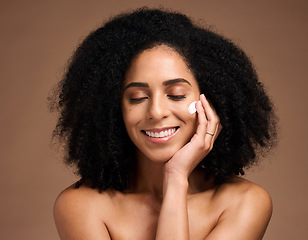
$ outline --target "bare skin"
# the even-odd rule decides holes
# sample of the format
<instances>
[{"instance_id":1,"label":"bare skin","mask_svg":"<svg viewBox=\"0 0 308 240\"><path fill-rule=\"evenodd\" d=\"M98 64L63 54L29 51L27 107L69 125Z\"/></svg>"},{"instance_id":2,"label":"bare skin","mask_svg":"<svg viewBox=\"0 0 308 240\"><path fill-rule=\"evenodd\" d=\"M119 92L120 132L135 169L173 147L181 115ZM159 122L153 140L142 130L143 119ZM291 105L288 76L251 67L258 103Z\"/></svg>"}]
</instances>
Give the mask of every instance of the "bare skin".
<instances>
[{"instance_id":1,"label":"bare skin","mask_svg":"<svg viewBox=\"0 0 308 240\"><path fill-rule=\"evenodd\" d=\"M221 185L217 186L210 180L206 182L196 167L199 163L211 150L221 130L218 116L203 94L200 94L197 82L180 55L173 50L165 46L159 46L150 50L146 50L137 57L128 71L124 83L122 101L122 109L123 117L129 136L136 146L137 166L136 184L126 193L110 190L100 193L87 182L77 189L71 186L60 194L55 204L54 211L55 220L61 239L87 239L91 240L100 239L132 239L137 240L156 239L199 240L197 239L218 240L257 240L262 238L271 216L272 208L270 196L263 188L246 180L236 177ZM191 102L197 100L197 113L191 116L186 109ZM158 137L153 133L160 133L164 135Z\"/></svg>"}]
</instances>

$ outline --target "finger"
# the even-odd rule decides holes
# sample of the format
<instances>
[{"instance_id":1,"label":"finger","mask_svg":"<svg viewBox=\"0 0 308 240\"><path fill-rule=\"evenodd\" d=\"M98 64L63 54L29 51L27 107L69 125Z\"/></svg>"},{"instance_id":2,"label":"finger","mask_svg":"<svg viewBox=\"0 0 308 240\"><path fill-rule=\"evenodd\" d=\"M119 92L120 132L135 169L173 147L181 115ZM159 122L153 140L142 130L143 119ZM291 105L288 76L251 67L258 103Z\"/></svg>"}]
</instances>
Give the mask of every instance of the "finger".
<instances>
[{"instance_id":1,"label":"finger","mask_svg":"<svg viewBox=\"0 0 308 240\"><path fill-rule=\"evenodd\" d=\"M206 132L208 121L206 118L206 116L205 111L200 101L197 101L196 104L196 108L198 116L198 128L197 126L196 134L199 136L203 136L207 133Z\"/></svg>"},{"instance_id":2,"label":"finger","mask_svg":"<svg viewBox=\"0 0 308 240\"><path fill-rule=\"evenodd\" d=\"M219 119L217 114L215 110L211 105L207 99L206 98L204 94L201 94L200 96L200 100L203 107L205 111L206 117L208 120L209 121L214 120L212 121L217 121L215 120Z\"/></svg>"},{"instance_id":3,"label":"finger","mask_svg":"<svg viewBox=\"0 0 308 240\"><path fill-rule=\"evenodd\" d=\"M205 97L203 93L200 97L200 100L204 109L206 116L206 117L208 121L206 131L206 137L205 135L206 141L211 141L211 146L212 146L219 133L219 129L220 121L218 116L215 110L210 104Z\"/></svg>"},{"instance_id":4,"label":"finger","mask_svg":"<svg viewBox=\"0 0 308 240\"><path fill-rule=\"evenodd\" d=\"M215 141L222 130L223 128L223 127L219 122L218 128L217 126L217 130L215 134Z\"/></svg>"}]
</instances>

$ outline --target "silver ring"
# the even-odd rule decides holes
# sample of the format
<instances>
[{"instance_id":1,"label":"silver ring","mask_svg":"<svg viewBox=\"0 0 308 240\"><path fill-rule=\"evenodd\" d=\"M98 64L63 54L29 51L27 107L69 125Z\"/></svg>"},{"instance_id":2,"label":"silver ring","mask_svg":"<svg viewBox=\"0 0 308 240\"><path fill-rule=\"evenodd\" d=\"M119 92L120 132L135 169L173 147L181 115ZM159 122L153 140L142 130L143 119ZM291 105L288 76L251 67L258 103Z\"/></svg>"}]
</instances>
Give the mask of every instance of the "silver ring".
<instances>
[{"instance_id":1,"label":"silver ring","mask_svg":"<svg viewBox=\"0 0 308 240\"><path fill-rule=\"evenodd\" d=\"M212 136L214 136L214 134L209 132L206 132L206 134L208 134Z\"/></svg>"}]
</instances>

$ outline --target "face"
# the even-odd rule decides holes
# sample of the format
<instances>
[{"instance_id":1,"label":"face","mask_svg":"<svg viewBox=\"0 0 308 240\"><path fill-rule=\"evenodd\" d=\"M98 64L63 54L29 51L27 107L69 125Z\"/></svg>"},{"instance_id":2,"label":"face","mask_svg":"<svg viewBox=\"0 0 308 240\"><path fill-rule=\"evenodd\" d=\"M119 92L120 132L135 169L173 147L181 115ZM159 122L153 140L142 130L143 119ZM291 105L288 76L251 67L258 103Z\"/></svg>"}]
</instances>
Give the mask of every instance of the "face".
<instances>
[{"instance_id":1,"label":"face","mask_svg":"<svg viewBox=\"0 0 308 240\"><path fill-rule=\"evenodd\" d=\"M188 111L188 106L194 101L199 100L200 91L196 80L192 73L181 56L174 50L166 46L158 46L144 51L135 58L130 68L127 72L124 81L122 96L122 109L123 117L127 132L130 138L137 148L137 156L144 157L156 162L166 162L181 148L189 141L195 132L197 123L197 118L196 113L191 115Z\"/></svg>"}]
</instances>

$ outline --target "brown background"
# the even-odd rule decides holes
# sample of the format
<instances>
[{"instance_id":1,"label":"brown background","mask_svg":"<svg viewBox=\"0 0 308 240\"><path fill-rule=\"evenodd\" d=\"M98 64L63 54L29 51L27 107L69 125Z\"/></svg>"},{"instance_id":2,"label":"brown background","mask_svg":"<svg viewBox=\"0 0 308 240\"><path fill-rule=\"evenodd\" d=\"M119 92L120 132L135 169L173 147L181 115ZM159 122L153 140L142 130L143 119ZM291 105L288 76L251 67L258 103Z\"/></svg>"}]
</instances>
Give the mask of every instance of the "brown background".
<instances>
[{"instance_id":1,"label":"brown background","mask_svg":"<svg viewBox=\"0 0 308 240\"><path fill-rule=\"evenodd\" d=\"M308 200L306 171L308 171L307 144L307 90L308 11L308 3L304 0L267 0L249 1L245 0L197 1L147 1L107 0L103 1L59 0L48 1L40 0L0 1L0 82L0 149L1 153L0 170L0 239L42 239L46 240L59 239L52 218L52 207L57 194L77 178L61 162L61 154L56 152L50 145L50 136L55 123L56 115L48 113L46 101L49 91L62 75L64 67L73 50L90 31L100 25L104 19L121 11L143 6L163 6L184 12L196 19L202 19L209 24L214 24L219 31L240 45L253 59L260 76L275 103L280 117L281 137L280 144L272 155L263 161L260 166L250 171L247 177L264 186L271 193L274 203L274 214L264 239L273 240L306 239L307 234Z\"/></svg>"}]
</instances>

